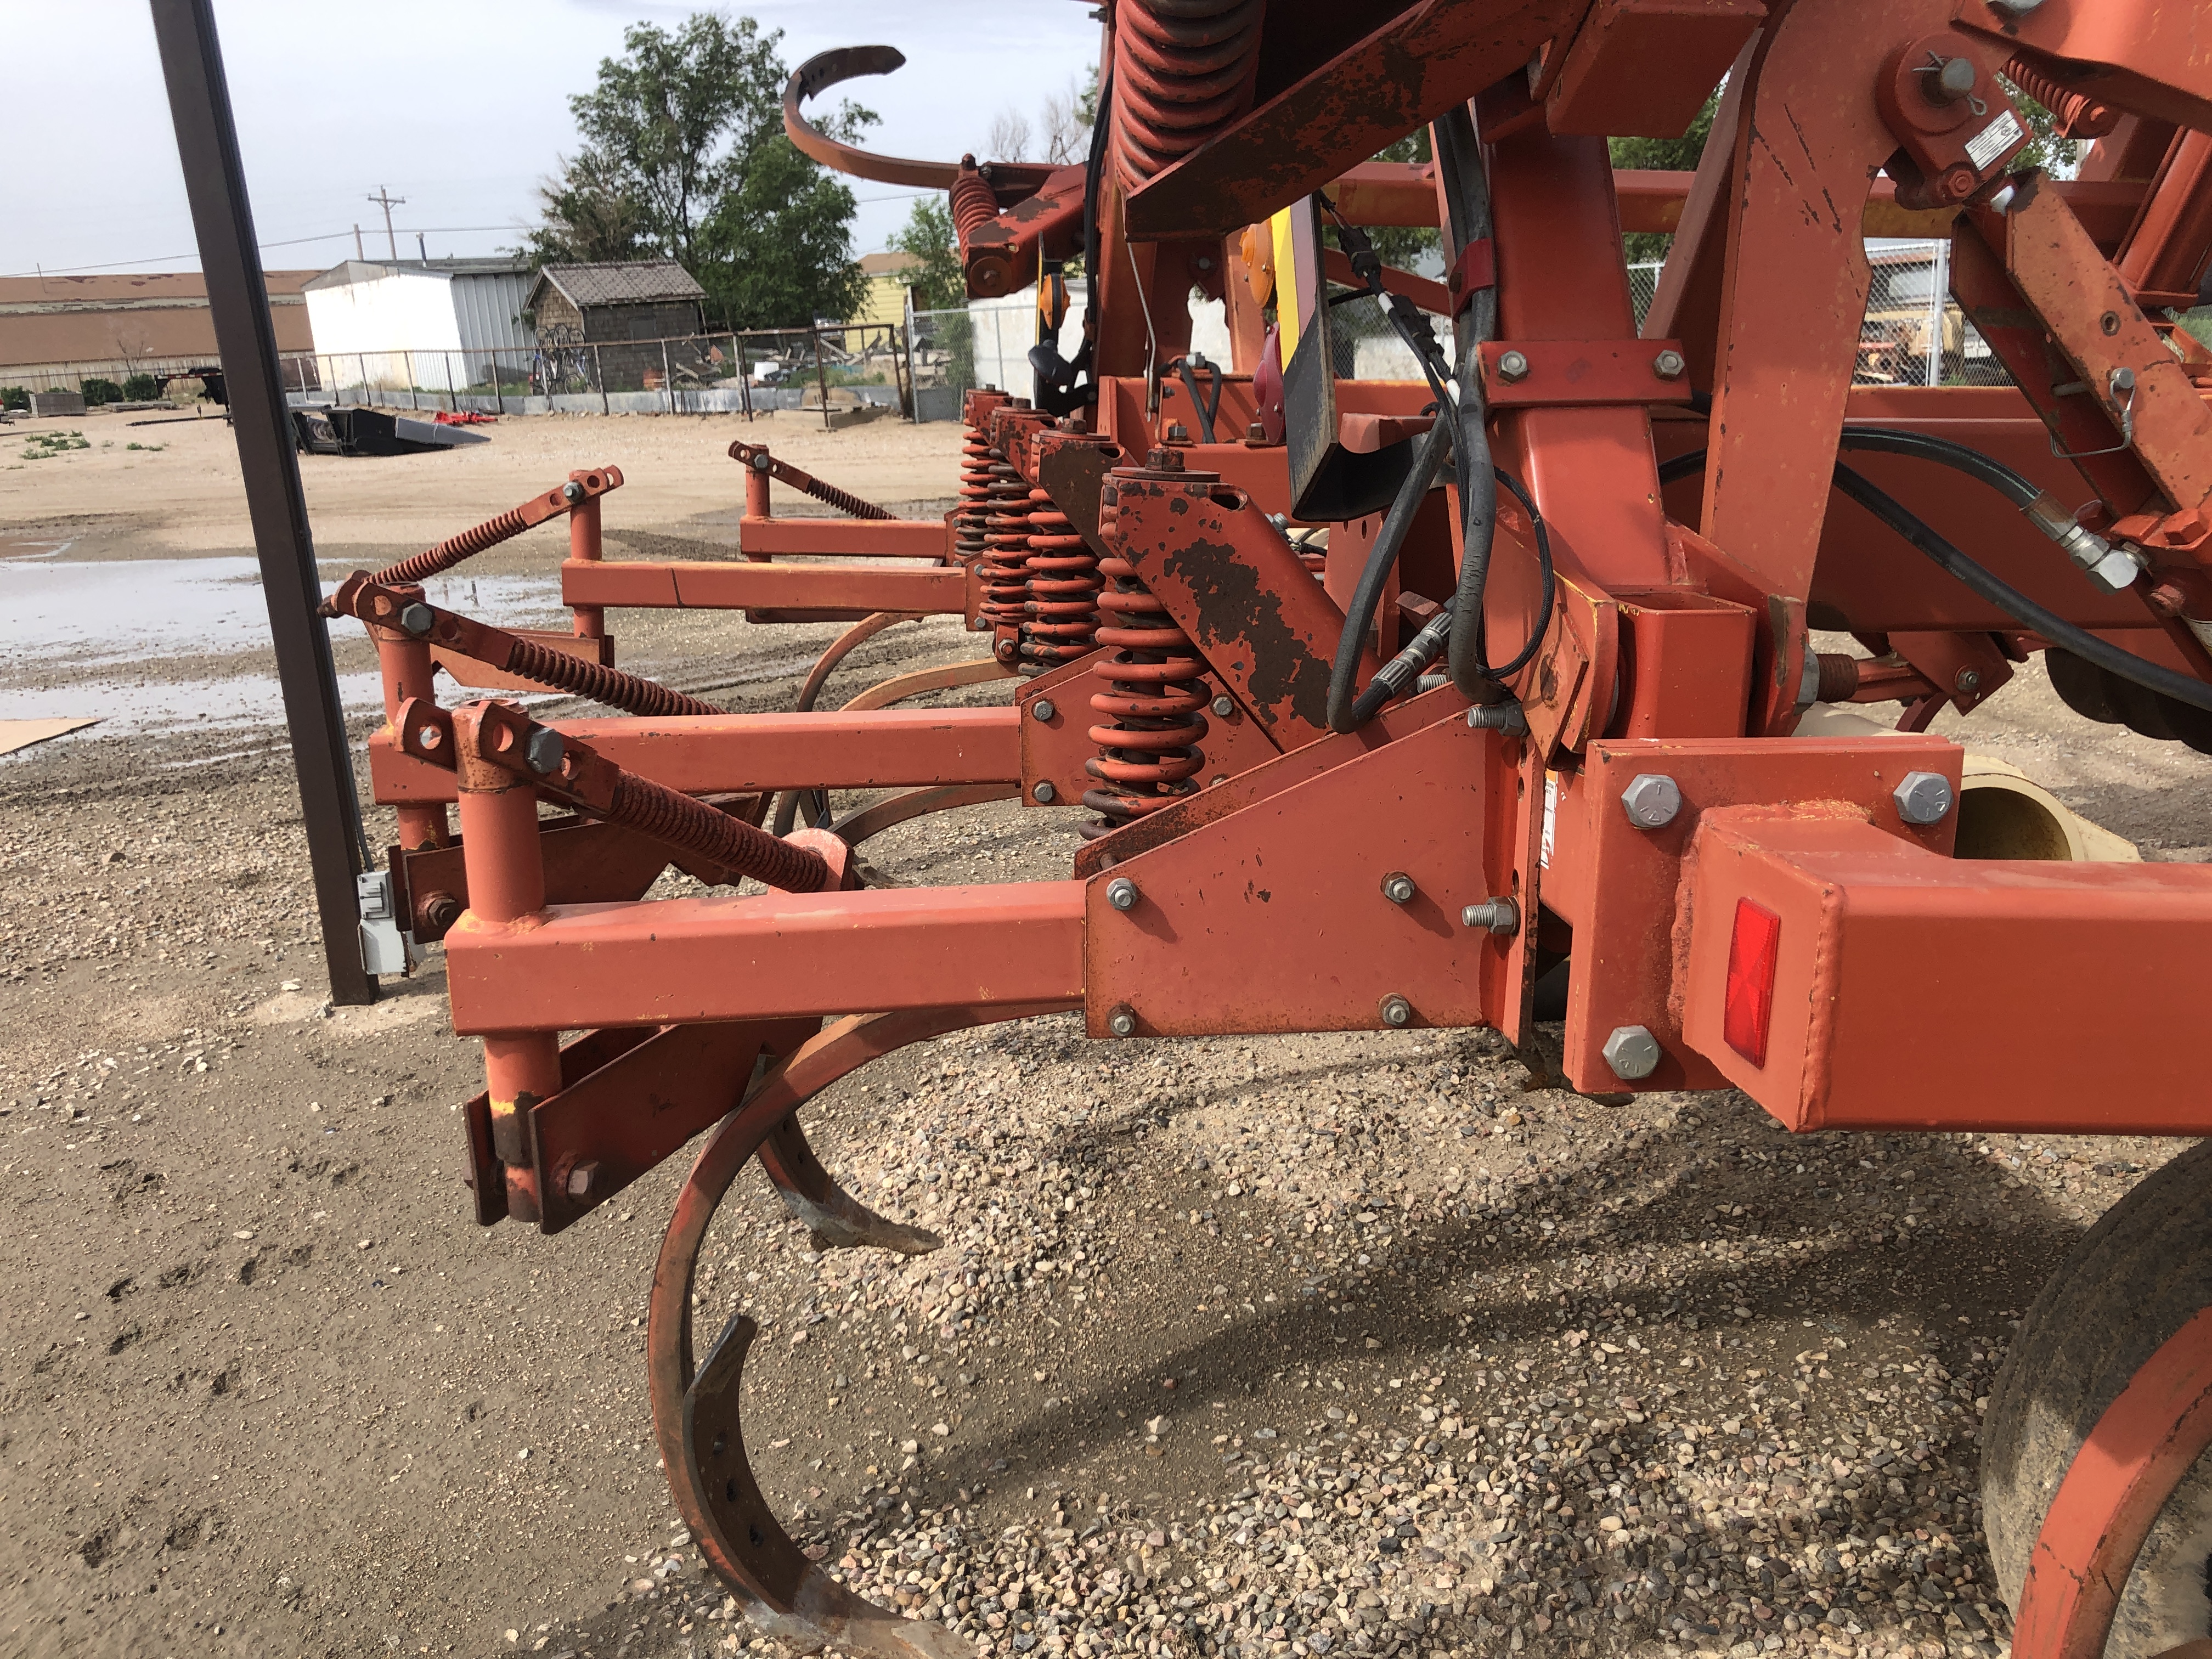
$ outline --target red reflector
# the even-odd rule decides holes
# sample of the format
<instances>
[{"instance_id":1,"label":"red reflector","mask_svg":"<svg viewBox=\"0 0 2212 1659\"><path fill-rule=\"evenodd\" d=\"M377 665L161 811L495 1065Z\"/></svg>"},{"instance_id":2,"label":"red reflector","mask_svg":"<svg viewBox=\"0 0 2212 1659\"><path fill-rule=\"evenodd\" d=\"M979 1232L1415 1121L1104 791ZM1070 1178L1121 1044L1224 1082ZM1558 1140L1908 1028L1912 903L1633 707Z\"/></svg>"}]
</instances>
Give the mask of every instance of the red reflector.
<instances>
[{"instance_id":1,"label":"red reflector","mask_svg":"<svg viewBox=\"0 0 2212 1659\"><path fill-rule=\"evenodd\" d=\"M1730 1048L1762 1068L1765 1060L1778 965L1780 917L1746 898L1740 898L1735 912L1725 986L1723 1037Z\"/></svg>"}]
</instances>

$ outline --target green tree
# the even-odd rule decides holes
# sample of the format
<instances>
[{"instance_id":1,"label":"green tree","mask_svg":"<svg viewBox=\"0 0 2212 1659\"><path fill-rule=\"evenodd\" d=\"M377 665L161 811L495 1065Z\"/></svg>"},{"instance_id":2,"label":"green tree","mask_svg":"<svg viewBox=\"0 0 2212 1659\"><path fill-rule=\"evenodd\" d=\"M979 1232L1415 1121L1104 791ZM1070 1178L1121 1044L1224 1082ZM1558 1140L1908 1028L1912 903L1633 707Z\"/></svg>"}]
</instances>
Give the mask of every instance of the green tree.
<instances>
[{"instance_id":1,"label":"green tree","mask_svg":"<svg viewBox=\"0 0 2212 1659\"><path fill-rule=\"evenodd\" d=\"M1442 240L1438 229L1430 227L1375 227L1367 231L1376 251L1385 264L1403 270L1413 270L1424 253L1441 253ZM1430 129L1425 125L1377 154L1373 159L1380 161L1428 163L1432 155Z\"/></svg>"},{"instance_id":2,"label":"green tree","mask_svg":"<svg viewBox=\"0 0 2212 1659\"><path fill-rule=\"evenodd\" d=\"M782 132L781 100L787 72L779 53L781 31L763 32L753 19L697 13L672 32L643 22L625 30L623 55L600 63L594 88L569 100L585 146L540 192L544 219L524 250L537 258L668 257L684 265L707 291L709 319L723 326L790 326L849 313L865 286L850 247L854 197L840 181L797 150ZM832 135L849 141L874 122L873 113L846 101L818 124Z\"/></svg>"},{"instance_id":3,"label":"green tree","mask_svg":"<svg viewBox=\"0 0 2212 1659\"><path fill-rule=\"evenodd\" d=\"M909 276L919 309L947 310L965 307L966 285L948 202L945 198L933 194L915 200L906 223L891 239L892 248L920 260L920 269Z\"/></svg>"},{"instance_id":4,"label":"green tree","mask_svg":"<svg viewBox=\"0 0 2212 1659\"><path fill-rule=\"evenodd\" d=\"M1712 127L1718 100L1717 93L1707 99L1683 136L1678 138L1614 137L1607 141L1612 161L1615 169L1675 171L1695 171ZM1674 238L1669 233L1627 233L1623 237L1625 255L1630 263L1663 260Z\"/></svg>"}]
</instances>

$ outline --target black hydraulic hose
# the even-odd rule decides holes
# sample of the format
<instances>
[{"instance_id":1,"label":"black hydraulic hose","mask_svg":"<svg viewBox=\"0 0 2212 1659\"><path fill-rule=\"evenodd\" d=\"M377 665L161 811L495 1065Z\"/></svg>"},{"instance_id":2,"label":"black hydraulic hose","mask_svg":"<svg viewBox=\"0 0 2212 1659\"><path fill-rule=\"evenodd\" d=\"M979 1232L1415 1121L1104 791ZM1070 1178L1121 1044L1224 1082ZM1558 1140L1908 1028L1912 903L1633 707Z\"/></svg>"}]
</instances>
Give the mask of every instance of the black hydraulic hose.
<instances>
[{"instance_id":1,"label":"black hydraulic hose","mask_svg":"<svg viewBox=\"0 0 2212 1659\"><path fill-rule=\"evenodd\" d=\"M2212 713L2212 686L2141 658L2109 643L2042 607L1971 558L1861 474L1838 462L1834 473L1835 485L1976 594L2034 633L2121 678L2195 708Z\"/></svg>"},{"instance_id":2,"label":"black hydraulic hose","mask_svg":"<svg viewBox=\"0 0 2212 1659\"><path fill-rule=\"evenodd\" d=\"M1457 390L1455 435L1462 516L1462 549L1453 612L1471 624L1452 629L1445 656L1453 684L1468 696L1490 697L1498 677L1484 660L1483 599L1496 528L1496 482L1486 426L1486 410L1480 367L1480 345L1495 336L1498 317L1497 289L1487 285L1476 289L1454 319ZM1432 144L1445 196L1449 250L1455 259L1471 244L1490 239L1492 227L1486 176L1478 135L1464 104L1431 124ZM1548 556L1546 552L1547 593L1550 592Z\"/></svg>"},{"instance_id":3,"label":"black hydraulic hose","mask_svg":"<svg viewBox=\"0 0 2212 1659\"><path fill-rule=\"evenodd\" d=\"M1331 708L1333 730L1352 730L1364 724L1410 686L1446 647L1454 633L1459 600L1456 594L1446 600L1438 611L1377 674L1351 707L1346 725L1334 725L1334 706ZM1493 680L1502 681L1528 665L1547 631L1556 599L1556 578L1547 525L1526 488L1513 476L1494 468L1495 481L1504 483L1521 501L1529 516L1539 561L1540 599L1536 623L1520 652L1507 664L1484 672ZM1365 635L1364 623L1358 635L1346 631L1356 670L1358 643ZM1479 633L1484 624L1481 613L1477 611L1474 628ZM1340 640L1340 661L1343 660L1345 647Z\"/></svg>"},{"instance_id":4,"label":"black hydraulic hose","mask_svg":"<svg viewBox=\"0 0 2212 1659\"><path fill-rule=\"evenodd\" d=\"M1439 417L1417 441L1412 467L1393 501L1353 591L1332 669L1328 702L1328 722L1333 732L1350 732L1364 720L1355 696L1360 653L1373 623L1381 598L1412 526L1452 443L1449 425Z\"/></svg>"},{"instance_id":5,"label":"black hydraulic hose","mask_svg":"<svg viewBox=\"0 0 2212 1659\"><path fill-rule=\"evenodd\" d=\"M1211 444L1217 442L1216 424L1224 381L1219 366L1205 358L1201 353L1194 353L1176 358L1170 367L1176 368L1189 398L1199 426L1201 442ZM1202 397L1194 370L1202 367L1211 374L1211 400Z\"/></svg>"},{"instance_id":6,"label":"black hydraulic hose","mask_svg":"<svg viewBox=\"0 0 2212 1659\"><path fill-rule=\"evenodd\" d=\"M1855 426L1844 428L1838 436L1838 449L1907 455L1947 466L1994 488L2024 511L2045 493L2031 481L1995 459L1954 441L1904 429ZM1705 464L1707 451L1699 448L1673 458L1659 465L1658 477L1662 485L1697 473Z\"/></svg>"}]
</instances>

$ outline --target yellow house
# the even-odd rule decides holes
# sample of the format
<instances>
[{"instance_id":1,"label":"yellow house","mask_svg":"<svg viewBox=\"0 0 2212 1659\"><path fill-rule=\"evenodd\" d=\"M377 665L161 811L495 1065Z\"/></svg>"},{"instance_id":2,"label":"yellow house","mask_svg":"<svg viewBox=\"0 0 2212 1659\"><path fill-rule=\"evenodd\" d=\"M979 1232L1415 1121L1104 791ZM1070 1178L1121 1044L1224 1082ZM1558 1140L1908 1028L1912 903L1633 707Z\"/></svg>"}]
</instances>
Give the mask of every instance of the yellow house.
<instances>
[{"instance_id":1,"label":"yellow house","mask_svg":"<svg viewBox=\"0 0 2212 1659\"><path fill-rule=\"evenodd\" d=\"M905 292L912 273L921 263L915 256L896 251L865 254L859 262L867 282L860 305L849 320L855 325L902 325L904 320Z\"/></svg>"}]
</instances>

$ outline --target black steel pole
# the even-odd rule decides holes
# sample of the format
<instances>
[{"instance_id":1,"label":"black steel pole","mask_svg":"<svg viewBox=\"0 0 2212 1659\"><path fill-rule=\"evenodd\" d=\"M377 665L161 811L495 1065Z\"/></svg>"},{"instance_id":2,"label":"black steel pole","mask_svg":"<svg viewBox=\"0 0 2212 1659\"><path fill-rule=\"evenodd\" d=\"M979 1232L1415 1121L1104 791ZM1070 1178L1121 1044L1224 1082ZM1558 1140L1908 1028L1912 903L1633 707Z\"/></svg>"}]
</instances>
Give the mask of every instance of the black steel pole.
<instances>
[{"instance_id":1,"label":"black steel pole","mask_svg":"<svg viewBox=\"0 0 2212 1659\"><path fill-rule=\"evenodd\" d=\"M349 746L327 631L317 611L321 596L288 408L280 387L277 352L210 0L151 0L151 10L226 382L287 715L333 1002L358 1006L375 1000L377 982L363 968L356 878L362 869L362 836Z\"/></svg>"}]
</instances>

